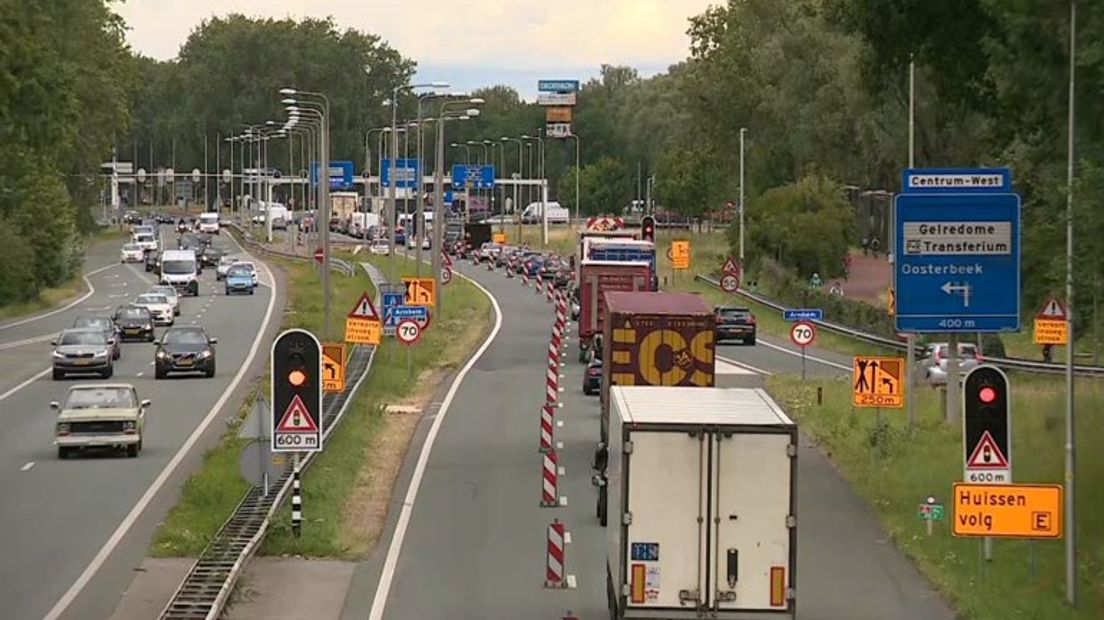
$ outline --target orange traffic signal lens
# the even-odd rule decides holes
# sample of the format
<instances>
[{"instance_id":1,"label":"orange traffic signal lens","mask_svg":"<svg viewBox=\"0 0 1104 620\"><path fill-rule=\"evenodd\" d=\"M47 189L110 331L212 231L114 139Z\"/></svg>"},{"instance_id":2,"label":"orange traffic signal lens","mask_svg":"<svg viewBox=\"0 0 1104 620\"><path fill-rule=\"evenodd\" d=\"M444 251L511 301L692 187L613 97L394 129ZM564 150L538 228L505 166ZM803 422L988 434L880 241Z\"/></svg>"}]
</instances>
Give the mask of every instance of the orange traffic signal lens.
<instances>
[{"instance_id":1,"label":"orange traffic signal lens","mask_svg":"<svg viewBox=\"0 0 1104 620\"><path fill-rule=\"evenodd\" d=\"M288 375L288 382L295 387L301 387L307 382L307 375L302 371L297 369L291 371Z\"/></svg>"}]
</instances>

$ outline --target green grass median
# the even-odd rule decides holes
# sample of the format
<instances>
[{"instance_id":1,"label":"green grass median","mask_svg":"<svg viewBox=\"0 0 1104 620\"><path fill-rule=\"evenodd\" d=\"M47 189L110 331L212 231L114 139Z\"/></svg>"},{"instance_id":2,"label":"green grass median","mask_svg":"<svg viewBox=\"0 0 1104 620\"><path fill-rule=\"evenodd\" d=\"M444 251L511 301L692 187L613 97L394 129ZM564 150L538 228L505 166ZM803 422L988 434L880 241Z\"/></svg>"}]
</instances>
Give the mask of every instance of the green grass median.
<instances>
[{"instance_id":1,"label":"green grass median","mask_svg":"<svg viewBox=\"0 0 1104 620\"><path fill-rule=\"evenodd\" d=\"M965 618L981 620L1035 619L1084 620L1104 618L1104 496L1097 491L1104 485L1104 451L1097 448L1104 440L1104 427L1098 418L1104 409L1104 381L1080 381L1077 394L1079 446L1077 511L1081 606L1076 612L1064 606L1064 541L994 540L994 560L979 562L981 540L952 537L951 483L962 480L962 426L944 423L939 400L940 391L924 389L917 394L917 428L911 433L904 410L853 409L849 378L800 381L797 377L776 375L768 378L768 388L798 421L804 433L817 441L856 490L873 508L894 541ZM1013 374L1013 473L1017 482L1058 483L1064 479L1064 424L1063 383L1053 378ZM918 504L931 494L947 505L945 520L937 524L931 537L918 517ZM817 405L816 390L823 389L823 404Z\"/></svg>"}]
</instances>

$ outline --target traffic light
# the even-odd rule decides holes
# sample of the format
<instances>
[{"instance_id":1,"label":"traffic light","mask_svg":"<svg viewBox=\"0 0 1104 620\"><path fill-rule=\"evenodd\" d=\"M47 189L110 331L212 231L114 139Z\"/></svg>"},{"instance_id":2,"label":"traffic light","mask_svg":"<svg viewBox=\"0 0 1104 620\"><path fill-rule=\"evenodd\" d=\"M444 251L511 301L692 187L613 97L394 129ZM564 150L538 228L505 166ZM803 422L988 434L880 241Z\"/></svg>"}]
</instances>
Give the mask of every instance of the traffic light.
<instances>
[{"instance_id":1,"label":"traffic light","mask_svg":"<svg viewBox=\"0 0 1104 620\"><path fill-rule=\"evenodd\" d=\"M966 482L1011 483L1010 406L1011 399L1007 375L996 366L982 365L974 368L966 376L963 383L964 449Z\"/></svg>"},{"instance_id":2,"label":"traffic light","mask_svg":"<svg viewBox=\"0 0 1104 620\"><path fill-rule=\"evenodd\" d=\"M641 227L641 238L646 241L655 242L655 219L652 215L647 215L642 218Z\"/></svg>"},{"instance_id":3,"label":"traffic light","mask_svg":"<svg viewBox=\"0 0 1104 620\"><path fill-rule=\"evenodd\" d=\"M314 335L298 328L282 332L273 343L271 355L272 450L277 451L305 451L321 449L322 408L322 362L321 345Z\"/></svg>"}]
</instances>

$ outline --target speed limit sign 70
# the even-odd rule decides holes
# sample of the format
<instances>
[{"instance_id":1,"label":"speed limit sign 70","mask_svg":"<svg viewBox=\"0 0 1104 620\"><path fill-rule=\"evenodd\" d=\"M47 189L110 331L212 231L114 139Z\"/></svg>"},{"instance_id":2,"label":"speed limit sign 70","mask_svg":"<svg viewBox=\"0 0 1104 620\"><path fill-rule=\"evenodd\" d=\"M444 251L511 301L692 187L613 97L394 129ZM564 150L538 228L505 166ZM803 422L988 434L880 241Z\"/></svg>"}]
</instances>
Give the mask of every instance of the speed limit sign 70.
<instances>
[{"instance_id":1,"label":"speed limit sign 70","mask_svg":"<svg viewBox=\"0 0 1104 620\"><path fill-rule=\"evenodd\" d=\"M405 319L398 323L396 330L396 337L402 344L411 345L415 343L420 339L422 331L421 327L418 322L412 319Z\"/></svg>"},{"instance_id":2,"label":"speed limit sign 70","mask_svg":"<svg viewBox=\"0 0 1104 620\"><path fill-rule=\"evenodd\" d=\"M816 337L816 328L814 324L802 321L794 324L791 329L790 336L793 343L803 348L812 344Z\"/></svg>"}]
</instances>

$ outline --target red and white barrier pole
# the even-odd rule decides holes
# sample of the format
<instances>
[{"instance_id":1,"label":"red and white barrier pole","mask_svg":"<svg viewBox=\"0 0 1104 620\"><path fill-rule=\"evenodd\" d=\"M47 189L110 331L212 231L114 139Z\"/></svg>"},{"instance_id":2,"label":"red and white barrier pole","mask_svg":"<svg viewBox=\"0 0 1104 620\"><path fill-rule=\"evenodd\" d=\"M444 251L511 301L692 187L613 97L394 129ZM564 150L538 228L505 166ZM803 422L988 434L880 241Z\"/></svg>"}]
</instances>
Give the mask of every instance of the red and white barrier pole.
<instances>
[{"instance_id":1,"label":"red and white barrier pole","mask_svg":"<svg viewBox=\"0 0 1104 620\"><path fill-rule=\"evenodd\" d=\"M552 303L554 300L554 282L547 282L546 298L547 302Z\"/></svg>"},{"instance_id":2,"label":"red and white barrier pole","mask_svg":"<svg viewBox=\"0 0 1104 620\"><path fill-rule=\"evenodd\" d=\"M528 267L524 267L522 273L522 282L525 287L530 287L530 277L528 271Z\"/></svg>"},{"instance_id":3,"label":"red and white barrier pole","mask_svg":"<svg viewBox=\"0 0 1104 620\"><path fill-rule=\"evenodd\" d=\"M546 373L546 403L550 405L554 405L558 406L559 397L558 396L559 391L558 380L559 375L558 371L558 367L554 367L550 364Z\"/></svg>"},{"instance_id":4,"label":"red and white barrier pole","mask_svg":"<svg viewBox=\"0 0 1104 620\"><path fill-rule=\"evenodd\" d=\"M537 285L535 289L536 294L541 295L544 287L544 283L542 271L538 270L537 277Z\"/></svg>"},{"instance_id":5,"label":"red and white barrier pole","mask_svg":"<svg viewBox=\"0 0 1104 620\"><path fill-rule=\"evenodd\" d=\"M546 579L544 584L546 588L568 588L568 583L565 571L565 526L556 518L548 527L547 541Z\"/></svg>"},{"instance_id":6,"label":"red and white barrier pole","mask_svg":"<svg viewBox=\"0 0 1104 620\"><path fill-rule=\"evenodd\" d=\"M543 453L549 452L554 450L554 442L555 408L549 405L543 405L541 409L540 440L540 444L539 451Z\"/></svg>"},{"instance_id":7,"label":"red and white barrier pole","mask_svg":"<svg viewBox=\"0 0 1104 620\"><path fill-rule=\"evenodd\" d=\"M542 455L542 484L541 507L559 507L561 504L558 492L558 477L559 473L558 464L558 458L557 454L554 450L550 450Z\"/></svg>"}]
</instances>

